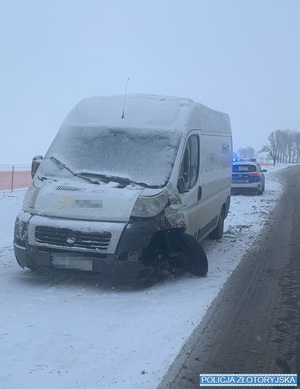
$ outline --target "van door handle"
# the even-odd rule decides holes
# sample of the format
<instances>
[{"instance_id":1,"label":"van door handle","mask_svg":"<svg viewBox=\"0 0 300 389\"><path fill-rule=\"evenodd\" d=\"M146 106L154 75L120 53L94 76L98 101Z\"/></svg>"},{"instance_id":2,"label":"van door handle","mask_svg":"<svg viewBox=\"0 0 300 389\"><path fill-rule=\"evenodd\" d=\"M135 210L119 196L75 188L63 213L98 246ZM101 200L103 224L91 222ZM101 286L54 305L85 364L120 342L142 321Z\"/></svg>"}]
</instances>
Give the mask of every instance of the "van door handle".
<instances>
[{"instance_id":1,"label":"van door handle","mask_svg":"<svg viewBox=\"0 0 300 389\"><path fill-rule=\"evenodd\" d=\"M202 195L202 188L200 185L198 188L198 201L201 199Z\"/></svg>"}]
</instances>

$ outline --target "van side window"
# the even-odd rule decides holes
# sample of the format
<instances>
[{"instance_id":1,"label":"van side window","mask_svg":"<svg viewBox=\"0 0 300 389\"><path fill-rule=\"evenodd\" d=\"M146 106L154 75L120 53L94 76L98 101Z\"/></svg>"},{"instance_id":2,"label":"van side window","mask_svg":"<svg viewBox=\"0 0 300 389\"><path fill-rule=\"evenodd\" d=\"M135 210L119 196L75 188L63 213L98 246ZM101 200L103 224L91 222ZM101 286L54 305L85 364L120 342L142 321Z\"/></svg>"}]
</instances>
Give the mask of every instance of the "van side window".
<instances>
[{"instance_id":1,"label":"van side window","mask_svg":"<svg viewBox=\"0 0 300 389\"><path fill-rule=\"evenodd\" d=\"M199 140L198 135L191 135L187 142L186 148L185 150L183 159L181 165L180 174L183 180L184 184L184 190L186 191L193 187L197 182L199 166Z\"/></svg>"}]
</instances>

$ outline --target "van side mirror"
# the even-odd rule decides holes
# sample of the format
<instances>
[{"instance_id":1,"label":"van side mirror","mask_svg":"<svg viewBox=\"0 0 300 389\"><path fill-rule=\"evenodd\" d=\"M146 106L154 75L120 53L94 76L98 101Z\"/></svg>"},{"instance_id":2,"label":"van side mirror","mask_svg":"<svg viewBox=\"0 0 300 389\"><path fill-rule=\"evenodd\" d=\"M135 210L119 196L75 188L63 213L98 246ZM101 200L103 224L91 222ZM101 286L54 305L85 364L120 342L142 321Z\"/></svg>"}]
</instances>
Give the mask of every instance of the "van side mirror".
<instances>
[{"instance_id":1,"label":"van side mirror","mask_svg":"<svg viewBox=\"0 0 300 389\"><path fill-rule=\"evenodd\" d=\"M42 155L38 155L34 157L33 156L31 167L31 176L33 179L35 175L37 170L41 163L43 159L43 156Z\"/></svg>"},{"instance_id":2,"label":"van side mirror","mask_svg":"<svg viewBox=\"0 0 300 389\"><path fill-rule=\"evenodd\" d=\"M263 171L264 173L268 171L266 169L262 169L262 173Z\"/></svg>"}]
</instances>

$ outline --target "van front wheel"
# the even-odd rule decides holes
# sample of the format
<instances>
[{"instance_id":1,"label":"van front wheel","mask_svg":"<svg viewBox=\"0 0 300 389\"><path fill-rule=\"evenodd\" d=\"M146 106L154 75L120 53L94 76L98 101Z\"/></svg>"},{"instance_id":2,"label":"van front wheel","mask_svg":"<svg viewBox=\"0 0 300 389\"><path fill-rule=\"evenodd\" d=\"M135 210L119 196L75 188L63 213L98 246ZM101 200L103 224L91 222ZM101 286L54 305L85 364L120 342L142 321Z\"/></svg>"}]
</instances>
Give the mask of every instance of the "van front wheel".
<instances>
[{"instance_id":1,"label":"van front wheel","mask_svg":"<svg viewBox=\"0 0 300 389\"><path fill-rule=\"evenodd\" d=\"M188 232L184 231L177 237L176 241L177 248L182 251L185 259L187 271L197 276L205 276L208 271L208 264L207 257L202 247L198 241Z\"/></svg>"}]
</instances>

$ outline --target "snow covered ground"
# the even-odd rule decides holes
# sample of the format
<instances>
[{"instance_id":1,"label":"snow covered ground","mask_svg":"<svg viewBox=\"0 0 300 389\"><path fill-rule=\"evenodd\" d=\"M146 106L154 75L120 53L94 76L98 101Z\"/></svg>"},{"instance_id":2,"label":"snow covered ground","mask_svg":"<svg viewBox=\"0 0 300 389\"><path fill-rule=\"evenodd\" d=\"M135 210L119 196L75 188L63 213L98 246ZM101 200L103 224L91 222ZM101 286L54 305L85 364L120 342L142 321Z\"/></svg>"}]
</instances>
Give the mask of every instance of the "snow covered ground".
<instances>
[{"instance_id":1,"label":"snow covered ground","mask_svg":"<svg viewBox=\"0 0 300 389\"><path fill-rule=\"evenodd\" d=\"M215 297L269 219L269 215L283 191L277 173L283 166L267 167L265 193L261 196L233 196L229 215L225 223L225 232L222 242L204 240L203 245L208 257L209 272L206 278L198 278L189 274L161 281L147 288L140 288L132 286L114 286L107 280L100 281L93 277L67 276L60 275L47 278L20 268L15 261L12 246L14 218L21 207L25 189L0 192L0 301L1 308L0 333L0 389L56 389L75 388L86 389L105 388L132 389L136 388L151 389L156 388L183 345L201 320Z\"/></svg>"}]
</instances>

